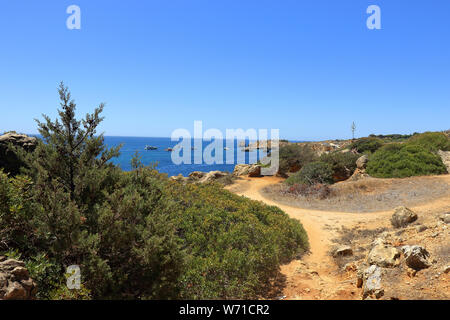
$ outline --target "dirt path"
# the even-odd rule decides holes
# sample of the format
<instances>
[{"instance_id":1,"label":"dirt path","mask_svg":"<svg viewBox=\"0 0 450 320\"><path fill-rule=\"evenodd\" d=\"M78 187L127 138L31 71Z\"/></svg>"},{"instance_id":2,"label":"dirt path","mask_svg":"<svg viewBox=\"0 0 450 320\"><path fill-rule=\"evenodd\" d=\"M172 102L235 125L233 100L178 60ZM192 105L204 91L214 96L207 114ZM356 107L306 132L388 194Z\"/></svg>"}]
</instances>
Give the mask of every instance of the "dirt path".
<instances>
[{"instance_id":1,"label":"dirt path","mask_svg":"<svg viewBox=\"0 0 450 320\"><path fill-rule=\"evenodd\" d=\"M300 220L308 234L310 245L310 253L300 260L295 260L288 264L281 267L281 272L286 278L286 285L282 292L286 299L359 299L354 277L344 275L338 271L336 265L328 253L332 245L332 240L338 236L335 228L343 226L350 228L361 224L370 229L389 226L389 218L392 214L392 210L368 213L353 213L326 211L321 211L299 208L277 203L262 196L260 190L269 185L281 182L282 179L275 177L264 177L262 178L245 178L228 187L229 190L235 193L252 199L261 201L269 205L277 206L293 218ZM445 198L420 206L414 207L415 210L431 209L450 205L450 198ZM449 179L450 175L446 175L443 179Z\"/></svg>"}]
</instances>

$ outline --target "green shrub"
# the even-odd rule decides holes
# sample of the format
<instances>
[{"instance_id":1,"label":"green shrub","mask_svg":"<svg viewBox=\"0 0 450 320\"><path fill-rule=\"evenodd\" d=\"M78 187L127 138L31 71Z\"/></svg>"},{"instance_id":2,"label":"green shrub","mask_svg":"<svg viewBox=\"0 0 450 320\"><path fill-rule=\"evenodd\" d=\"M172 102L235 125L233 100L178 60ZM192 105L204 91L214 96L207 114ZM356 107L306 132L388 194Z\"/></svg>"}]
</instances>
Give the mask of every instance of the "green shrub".
<instances>
[{"instance_id":1,"label":"green shrub","mask_svg":"<svg viewBox=\"0 0 450 320\"><path fill-rule=\"evenodd\" d=\"M66 286L66 283L60 284L63 280L62 275L63 271L61 265L56 261L51 261L48 257L46 253L42 252L33 257L26 260L26 267L28 270L31 278L36 282L38 290L36 295L37 299L55 299L51 295L52 291L61 286Z\"/></svg>"},{"instance_id":2,"label":"green shrub","mask_svg":"<svg viewBox=\"0 0 450 320\"><path fill-rule=\"evenodd\" d=\"M419 134L412 137L408 140L408 144L413 145L418 145L431 151L435 152L439 150L450 151L450 138L442 132L424 132L426 133Z\"/></svg>"},{"instance_id":3,"label":"green shrub","mask_svg":"<svg viewBox=\"0 0 450 320\"><path fill-rule=\"evenodd\" d=\"M372 153L379 149L384 143L382 139L374 137L364 137L366 138L361 138L354 142L350 145L350 149L355 149L359 153Z\"/></svg>"},{"instance_id":4,"label":"green shrub","mask_svg":"<svg viewBox=\"0 0 450 320\"><path fill-rule=\"evenodd\" d=\"M190 184L184 185L172 182L163 190L174 195L174 200L179 206L177 225L178 233L183 236L186 249L188 254L186 267L180 281L183 286L180 298L200 299L211 298L253 298L263 295L271 279L277 274L278 266L309 249L306 233L298 221L290 218L277 207L271 207L233 194L216 185L200 185Z\"/></svg>"},{"instance_id":5,"label":"green shrub","mask_svg":"<svg viewBox=\"0 0 450 320\"><path fill-rule=\"evenodd\" d=\"M9 246L15 245L21 251L32 276L39 284L38 299L130 298L172 298L195 299L257 298L263 295L269 282L277 275L279 265L287 262L308 249L307 237L302 225L277 208L234 195L218 185L185 185L173 182L149 168L140 168L130 173L123 173L115 186L115 190L93 212L81 211L69 201L69 195L26 199L38 205L41 199L49 204L34 217L29 219L23 214L13 220L0 219L0 228L4 233L10 226L25 226L21 228L12 228L14 234L25 234L28 241L16 242L14 236L7 236ZM80 264L84 291L75 294L65 289L64 269L71 264ZM11 192L7 195L0 191L0 198L9 200L16 196ZM83 216L91 216L93 228L89 227ZM6 184L12 187L16 179L7 179ZM44 194L51 194L56 191L47 190ZM15 202L20 207L25 203Z\"/></svg>"},{"instance_id":6,"label":"green shrub","mask_svg":"<svg viewBox=\"0 0 450 320\"><path fill-rule=\"evenodd\" d=\"M333 171L331 165L324 162L316 161L307 164L298 172L286 179L285 183L289 185L300 184L307 184L311 185L319 183L324 184L330 184L334 182L333 177Z\"/></svg>"},{"instance_id":7,"label":"green shrub","mask_svg":"<svg viewBox=\"0 0 450 320\"><path fill-rule=\"evenodd\" d=\"M372 176L382 178L399 178L412 176L440 174L446 173L446 168L442 162L441 158L427 149L419 145L399 144L388 144L377 151L371 156L367 165L367 172Z\"/></svg>"},{"instance_id":8,"label":"green shrub","mask_svg":"<svg viewBox=\"0 0 450 320\"><path fill-rule=\"evenodd\" d=\"M407 134L405 135L399 134L390 134L384 135L380 134L380 135L371 134L370 133L369 138L377 138L381 139L384 143L391 142L403 142L407 140L411 137L418 134L419 133L415 133L411 134Z\"/></svg>"},{"instance_id":9,"label":"green shrub","mask_svg":"<svg viewBox=\"0 0 450 320\"><path fill-rule=\"evenodd\" d=\"M53 122L45 116L46 123L39 123L40 132L46 143L40 143L33 154L27 156L28 176L9 177L0 170L0 252L8 251L12 255L20 255L38 284L38 298L43 299L207 299L256 298L261 297L278 274L280 265L298 256L309 248L305 231L298 221L290 218L277 207L272 207L230 193L217 184L205 185L182 184L171 181L152 167L144 167L137 156L132 162L134 171L124 172L107 161L118 153L118 149L106 150L102 136L93 135L100 120L101 107L91 115L87 115L83 123L75 119L75 106L66 88L61 85L60 92L62 110L58 111L62 120ZM68 291L65 285L65 271L68 265L80 265L83 290L77 292Z\"/></svg>"},{"instance_id":10,"label":"green shrub","mask_svg":"<svg viewBox=\"0 0 450 320\"><path fill-rule=\"evenodd\" d=\"M311 147L307 145L290 144L285 146L280 147L279 154L279 174L285 174L289 172L296 172L302 168L306 164L316 160L317 156L315 152Z\"/></svg>"},{"instance_id":11,"label":"green shrub","mask_svg":"<svg viewBox=\"0 0 450 320\"><path fill-rule=\"evenodd\" d=\"M334 152L332 153L324 154L318 159L321 161L330 165L333 171L333 178L335 182L345 180L349 178L352 175L356 168L356 160L361 156L350 152Z\"/></svg>"}]
</instances>

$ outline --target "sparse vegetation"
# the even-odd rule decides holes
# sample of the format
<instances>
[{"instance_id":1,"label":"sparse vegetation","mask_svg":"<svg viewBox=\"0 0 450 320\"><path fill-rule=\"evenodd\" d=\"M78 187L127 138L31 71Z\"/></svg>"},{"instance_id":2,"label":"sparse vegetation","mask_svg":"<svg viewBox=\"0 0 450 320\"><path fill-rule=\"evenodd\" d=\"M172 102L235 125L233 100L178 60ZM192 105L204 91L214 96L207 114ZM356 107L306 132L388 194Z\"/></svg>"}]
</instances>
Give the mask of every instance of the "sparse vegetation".
<instances>
[{"instance_id":1,"label":"sparse vegetation","mask_svg":"<svg viewBox=\"0 0 450 320\"><path fill-rule=\"evenodd\" d=\"M308 184L294 184L283 189L282 193L287 193L291 195L298 196L314 198L323 199L329 198L332 194L332 191L328 184L317 183L312 185Z\"/></svg>"}]
</instances>

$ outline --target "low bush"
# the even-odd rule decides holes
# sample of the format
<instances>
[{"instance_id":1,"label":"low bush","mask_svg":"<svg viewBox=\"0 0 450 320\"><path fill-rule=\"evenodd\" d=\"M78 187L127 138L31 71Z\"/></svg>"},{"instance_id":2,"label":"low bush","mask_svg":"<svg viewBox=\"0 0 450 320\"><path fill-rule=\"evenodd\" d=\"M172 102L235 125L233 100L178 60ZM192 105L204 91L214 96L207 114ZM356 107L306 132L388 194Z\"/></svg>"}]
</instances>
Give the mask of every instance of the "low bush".
<instances>
[{"instance_id":1,"label":"low bush","mask_svg":"<svg viewBox=\"0 0 450 320\"><path fill-rule=\"evenodd\" d=\"M318 159L321 161L330 165L333 171L333 178L334 182L336 182L348 179L354 172L356 168L356 160L361 156L350 152L334 152L332 153L324 154Z\"/></svg>"},{"instance_id":2,"label":"low bush","mask_svg":"<svg viewBox=\"0 0 450 320\"><path fill-rule=\"evenodd\" d=\"M187 255L185 271L180 277L180 282L183 286L180 297L184 299L226 298L244 298L257 297L264 292L266 286L277 273L279 265L301 254L309 248L306 233L299 222L290 218L277 207L270 207L258 202L237 196L215 185L200 185L171 183L165 190L172 195L178 206L177 231L182 236Z\"/></svg>"},{"instance_id":3,"label":"low bush","mask_svg":"<svg viewBox=\"0 0 450 320\"><path fill-rule=\"evenodd\" d=\"M330 184L334 182L333 177L333 171L331 165L324 162L317 161L306 164L299 172L292 175L287 179L286 178L285 183L289 185L300 184L306 184L313 185L318 183L323 184Z\"/></svg>"},{"instance_id":4,"label":"low bush","mask_svg":"<svg viewBox=\"0 0 450 320\"><path fill-rule=\"evenodd\" d=\"M317 156L314 150L308 145L303 145L291 144L284 146L280 147L279 154L279 173L284 175L290 172L296 172L300 170L304 165L313 161L317 160Z\"/></svg>"},{"instance_id":5,"label":"low bush","mask_svg":"<svg viewBox=\"0 0 450 320\"><path fill-rule=\"evenodd\" d=\"M33 278L38 284L38 299L236 299L257 298L263 295L278 272L280 264L288 262L308 249L307 235L301 224L277 208L234 195L217 184L203 185L175 183L151 167L144 167L137 157L132 160L133 172L124 172L108 162L120 150L105 148L102 135L95 135L97 125L101 122L102 105L81 122L75 119L75 106L66 88L61 84L60 91L62 110L58 110L61 119L54 121L45 116L45 123L39 123L39 131L46 143L40 142L35 151L25 159L28 165L27 176L10 177L0 170L0 255L7 251L24 260ZM81 270L81 290L75 293L66 289L66 268L70 265L79 265Z\"/></svg>"},{"instance_id":6,"label":"low bush","mask_svg":"<svg viewBox=\"0 0 450 320\"><path fill-rule=\"evenodd\" d=\"M407 140L413 136L418 134L419 133L414 133L412 134L408 134L404 135L400 134L395 134L379 135L371 134L370 133L369 138L378 138L382 140L382 141L386 143L389 142L403 142Z\"/></svg>"},{"instance_id":7,"label":"low bush","mask_svg":"<svg viewBox=\"0 0 450 320\"><path fill-rule=\"evenodd\" d=\"M445 134L441 132L424 132L426 133L419 134L412 137L408 140L408 144L413 145L417 145L434 152L441 150L446 151L450 151L450 138Z\"/></svg>"},{"instance_id":8,"label":"low bush","mask_svg":"<svg viewBox=\"0 0 450 320\"><path fill-rule=\"evenodd\" d=\"M372 153L379 149L384 143L382 139L374 137L364 137L366 138L361 138L354 142L350 145L350 149L355 149L359 153Z\"/></svg>"},{"instance_id":9,"label":"low bush","mask_svg":"<svg viewBox=\"0 0 450 320\"><path fill-rule=\"evenodd\" d=\"M0 173L0 196L2 208L0 216L0 235L5 245L0 251L13 247L22 253L32 276L39 285L38 298L109 298L209 299L256 298L264 294L268 284L277 274L279 265L287 262L308 249L307 236L301 224L278 209L230 193L217 184L206 185L182 184L172 182L154 170L140 168L130 174L123 174L116 184L116 188L95 211L83 210L60 193L57 197L29 197L21 191L15 178L9 178ZM72 296L65 288L64 269L71 264L80 265L82 273L82 285L86 294ZM55 190L46 190L46 194L52 194ZM40 200L49 201L45 206Z\"/></svg>"},{"instance_id":10,"label":"low bush","mask_svg":"<svg viewBox=\"0 0 450 320\"><path fill-rule=\"evenodd\" d=\"M447 171L440 157L427 149L419 145L401 144L393 143L395 144L389 144L381 148L371 156L367 165L367 171L372 177L387 178L398 178L422 175L444 174Z\"/></svg>"}]
</instances>

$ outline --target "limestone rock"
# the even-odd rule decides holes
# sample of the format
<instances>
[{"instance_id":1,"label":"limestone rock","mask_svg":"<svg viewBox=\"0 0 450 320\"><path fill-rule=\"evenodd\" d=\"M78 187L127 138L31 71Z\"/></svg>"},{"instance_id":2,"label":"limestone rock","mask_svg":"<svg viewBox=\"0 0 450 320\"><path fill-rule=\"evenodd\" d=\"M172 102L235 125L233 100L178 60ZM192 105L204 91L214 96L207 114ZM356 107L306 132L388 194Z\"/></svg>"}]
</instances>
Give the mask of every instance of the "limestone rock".
<instances>
[{"instance_id":1,"label":"limestone rock","mask_svg":"<svg viewBox=\"0 0 450 320\"><path fill-rule=\"evenodd\" d=\"M419 232L419 233L424 231L428 229L428 227L424 225L419 225L417 226L416 227L416 231Z\"/></svg>"},{"instance_id":2,"label":"limestone rock","mask_svg":"<svg viewBox=\"0 0 450 320\"><path fill-rule=\"evenodd\" d=\"M364 155L360 157L356 160L356 165L358 169L365 169L368 161L368 159L367 155Z\"/></svg>"},{"instance_id":3,"label":"limestone rock","mask_svg":"<svg viewBox=\"0 0 450 320\"><path fill-rule=\"evenodd\" d=\"M192 172L188 175L189 179L195 181L199 180L205 176L206 174L206 172L197 171L193 171L195 172Z\"/></svg>"},{"instance_id":4,"label":"limestone rock","mask_svg":"<svg viewBox=\"0 0 450 320\"><path fill-rule=\"evenodd\" d=\"M29 276L28 270L25 268L25 264L21 261L13 259L4 259L3 256L0 260L0 300L16 300L33 299L36 289L36 284Z\"/></svg>"},{"instance_id":5,"label":"limestone rock","mask_svg":"<svg viewBox=\"0 0 450 320\"><path fill-rule=\"evenodd\" d=\"M349 181L357 181L365 179L371 177L366 173L365 169L362 169L356 168L352 175L349 179Z\"/></svg>"},{"instance_id":6,"label":"limestone rock","mask_svg":"<svg viewBox=\"0 0 450 320\"><path fill-rule=\"evenodd\" d=\"M355 262L350 262L346 264L345 263L344 270L345 271L350 272L354 272L358 270L357 265L356 266Z\"/></svg>"},{"instance_id":7,"label":"limestone rock","mask_svg":"<svg viewBox=\"0 0 450 320\"><path fill-rule=\"evenodd\" d=\"M200 184L213 182L216 180L230 175L230 173L221 171L215 171L207 172L195 171L190 173L188 177L184 177L181 173L177 176L171 176L170 179L181 182L188 183L200 183Z\"/></svg>"},{"instance_id":8,"label":"limestone rock","mask_svg":"<svg viewBox=\"0 0 450 320\"><path fill-rule=\"evenodd\" d=\"M394 209L394 213L391 218L391 224L395 227L397 228L404 227L408 224L413 222L417 220L418 216L416 213L409 209L403 206L401 206Z\"/></svg>"},{"instance_id":9,"label":"limestone rock","mask_svg":"<svg viewBox=\"0 0 450 320\"><path fill-rule=\"evenodd\" d=\"M176 176L171 176L170 179L178 182L186 182L187 180L188 179L181 174L180 174Z\"/></svg>"},{"instance_id":10,"label":"limestone rock","mask_svg":"<svg viewBox=\"0 0 450 320\"><path fill-rule=\"evenodd\" d=\"M382 269L376 265L372 265L363 271L363 298L365 299L369 297L373 296L378 299L384 295L384 291L381 284L382 276Z\"/></svg>"},{"instance_id":11,"label":"limestone rock","mask_svg":"<svg viewBox=\"0 0 450 320\"><path fill-rule=\"evenodd\" d=\"M442 221L447 224L450 224L450 213L445 213L443 214L438 218Z\"/></svg>"},{"instance_id":12,"label":"limestone rock","mask_svg":"<svg viewBox=\"0 0 450 320\"><path fill-rule=\"evenodd\" d=\"M334 249L332 253L333 257L346 256L352 255L353 253L353 251L351 247L349 246L341 246L334 248Z\"/></svg>"},{"instance_id":13,"label":"limestone rock","mask_svg":"<svg viewBox=\"0 0 450 320\"><path fill-rule=\"evenodd\" d=\"M402 251L405 257L405 261L408 267L409 267L415 270L419 270L430 267L432 265L431 264L428 260L428 259L430 255L426 249L421 246L415 245L411 246L404 246L402 247Z\"/></svg>"},{"instance_id":14,"label":"limestone rock","mask_svg":"<svg viewBox=\"0 0 450 320\"><path fill-rule=\"evenodd\" d=\"M23 267L15 267L11 272L17 279L22 280L27 279L29 278L29 274L27 269Z\"/></svg>"},{"instance_id":15,"label":"limestone rock","mask_svg":"<svg viewBox=\"0 0 450 320\"><path fill-rule=\"evenodd\" d=\"M229 173L228 172L216 171L212 171L207 173L206 173L204 177L202 177L199 181L199 183L209 183L214 181L218 179L229 175Z\"/></svg>"},{"instance_id":16,"label":"limestone rock","mask_svg":"<svg viewBox=\"0 0 450 320\"><path fill-rule=\"evenodd\" d=\"M22 164L14 150L9 146L19 147L23 149L28 152L32 152L37 145L37 139L33 137L30 137L24 134L20 134L13 132L8 132L0 136L0 168L4 168L6 172L13 174L19 173L20 168Z\"/></svg>"},{"instance_id":17,"label":"limestone rock","mask_svg":"<svg viewBox=\"0 0 450 320\"><path fill-rule=\"evenodd\" d=\"M438 153L439 156L441 157L442 161L446 167L447 168L447 172L450 173L450 151L445 151L439 150Z\"/></svg>"},{"instance_id":18,"label":"limestone rock","mask_svg":"<svg viewBox=\"0 0 450 320\"><path fill-rule=\"evenodd\" d=\"M27 291L20 283L16 282L9 282L9 286L7 287L3 297L4 300L23 300L27 299L28 295Z\"/></svg>"},{"instance_id":19,"label":"limestone rock","mask_svg":"<svg viewBox=\"0 0 450 320\"><path fill-rule=\"evenodd\" d=\"M367 259L367 261L369 264L387 268L394 267L399 265L399 259L401 254L399 250L389 245L380 243L380 244L375 245L369 253Z\"/></svg>"},{"instance_id":20,"label":"limestone rock","mask_svg":"<svg viewBox=\"0 0 450 320\"><path fill-rule=\"evenodd\" d=\"M234 176L240 176L259 177L261 174L261 166L256 164L239 164L235 166L233 173Z\"/></svg>"}]
</instances>

